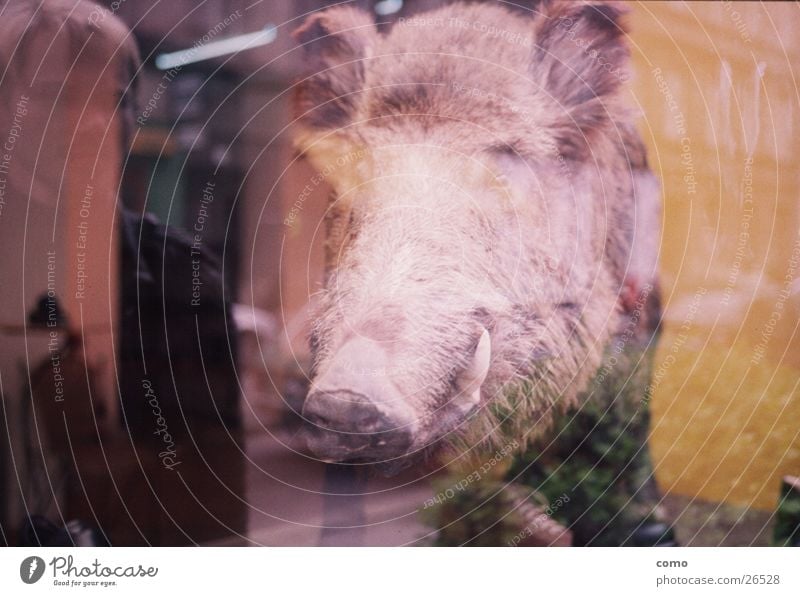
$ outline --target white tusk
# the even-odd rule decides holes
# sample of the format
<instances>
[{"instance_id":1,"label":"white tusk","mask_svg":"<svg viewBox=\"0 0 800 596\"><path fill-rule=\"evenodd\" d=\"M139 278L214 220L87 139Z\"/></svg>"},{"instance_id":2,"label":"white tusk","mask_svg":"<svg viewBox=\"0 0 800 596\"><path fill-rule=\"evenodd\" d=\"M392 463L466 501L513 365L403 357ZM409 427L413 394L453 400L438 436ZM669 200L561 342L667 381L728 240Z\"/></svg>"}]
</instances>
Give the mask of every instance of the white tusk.
<instances>
[{"instance_id":1,"label":"white tusk","mask_svg":"<svg viewBox=\"0 0 800 596\"><path fill-rule=\"evenodd\" d=\"M489 370L491 358L491 340L488 331L484 328L471 362L458 376L456 383L458 394L453 401L461 410L467 412L471 410L480 403L480 390Z\"/></svg>"}]
</instances>

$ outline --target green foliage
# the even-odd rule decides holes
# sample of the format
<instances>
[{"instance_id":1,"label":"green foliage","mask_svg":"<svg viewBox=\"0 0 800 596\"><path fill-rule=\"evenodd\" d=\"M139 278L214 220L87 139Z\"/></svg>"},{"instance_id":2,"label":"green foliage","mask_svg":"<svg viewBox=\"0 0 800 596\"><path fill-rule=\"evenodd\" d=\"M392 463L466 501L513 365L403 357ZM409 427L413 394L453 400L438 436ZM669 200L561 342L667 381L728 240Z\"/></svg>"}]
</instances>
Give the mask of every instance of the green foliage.
<instances>
[{"instance_id":1,"label":"green foliage","mask_svg":"<svg viewBox=\"0 0 800 596\"><path fill-rule=\"evenodd\" d=\"M554 517L573 532L575 545L612 546L628 543L634 530L642 523L655 519L653 509L657 501L657 493L652 476L652 467L647 447L649 417L647 400L642 398L646 377L640 369L648 369L645 362L638 366L627 367L630 375L619 374L604 378L602 383L592 382L580 407L557 420L552 434L522 455L515 463L509 475L538 491L551 500L563 494L570 495L570 505L555 512ZM637 363L641 352L633 351L617 359L621 363Z\"/></svg>"},{"instance_id":2,"label":"green foliage","mask_svg":"<svg viewBox=\"0 0 800 596\"><path fill-rule=\"evenodd\" d=\"M424 523L438 529L437 535L434 541L434 546L503 546L509 544L526 524L518 507L519 497L515 491L508 490L505 482L493 481L484 479L462 490L453 491L453 496L449 498L445 497L440 502L422 510L421 518ZM449 478L436 486L437 494L445 496L447 490L458 484L459 478Z\"/></svg>"},{"instance_id":3,"label":"green foliage","mask_svg":"<svg viewBox=\"0 0 800 596\"><path fill-rule=\"evenodd\" d=\"M574 545L615 546L629 543L633 532L642 524L656 520L654 509L658 500L647 444L649 420L648 407L649 397L645 394L650 362L639 347L607 352L604 362L613 362L590 383L578 406L567 414L543 421L552 431L544 433L518 456L503 482L483 480L466 486L452 496L423 511L423 520L439 530L437 545L458 545L466 543L489 546L505 546L526 524L516 513L504 517L519 501L519 494L535 494L545 503L552 503L566 496L569 502L551 512L553 519L572 530ZM535 398L533 386L520 381L510 388L504 399L493 405L495 419L502 422L502 435L516 437L526 430L516 427L520 419L530 422L530 418L520 417L517 409L521 402Z\"/></svg>"}]
</instances>

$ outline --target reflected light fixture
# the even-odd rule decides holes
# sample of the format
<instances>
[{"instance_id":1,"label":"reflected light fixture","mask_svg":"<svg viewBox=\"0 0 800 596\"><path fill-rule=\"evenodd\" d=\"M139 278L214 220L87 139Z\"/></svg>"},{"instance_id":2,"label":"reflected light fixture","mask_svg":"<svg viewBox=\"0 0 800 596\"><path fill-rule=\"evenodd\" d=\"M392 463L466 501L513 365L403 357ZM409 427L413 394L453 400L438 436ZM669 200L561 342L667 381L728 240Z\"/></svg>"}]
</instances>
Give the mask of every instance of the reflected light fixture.
<instances>
[{"instance_id":1,"label":"reflected light fixture","mask_svg":"<svg viewBox=\"0 0 800 596\"><path fill-rule=\"evenodd\" d=\"M387 16L399 12L403 6L403 0L381 0L374 5L374 12L381 16Z\"/></svg>"},{"instance_id":2,"label":"reflected light fixture","mask_svg":"<svg viewBox=\"0 0 800 596\"><path fill-rule=\"evenodd\" d=\"M277 29L275 25L270 24L260 30L252 33L239 35L203 44L198 44L190 48L173 52L156 55L155 62L156 67L161 70L166 70L250 49L271 43L277 38Z\"/></svg>"}]
</instances>

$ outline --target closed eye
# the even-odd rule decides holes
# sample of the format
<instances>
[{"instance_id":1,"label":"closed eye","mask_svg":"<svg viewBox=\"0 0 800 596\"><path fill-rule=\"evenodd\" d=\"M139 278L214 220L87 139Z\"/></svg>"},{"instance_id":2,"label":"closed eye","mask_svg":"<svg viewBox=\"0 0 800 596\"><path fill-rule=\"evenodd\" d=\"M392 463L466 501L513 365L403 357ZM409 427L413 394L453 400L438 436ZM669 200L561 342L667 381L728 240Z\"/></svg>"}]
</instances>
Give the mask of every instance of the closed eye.
<instances>
[{"instance_id":1,"label":"closed eye","mask_svg":"<svg viewBox=\"0 0 800 596\"><path fill-rule=\"evenodd\" d=\"M486 150L487 153L496 156L503 156L522 159L518 144L516 141L511 141L507 143L501 143L490 145Z\"/></svg>"}]
</instances>

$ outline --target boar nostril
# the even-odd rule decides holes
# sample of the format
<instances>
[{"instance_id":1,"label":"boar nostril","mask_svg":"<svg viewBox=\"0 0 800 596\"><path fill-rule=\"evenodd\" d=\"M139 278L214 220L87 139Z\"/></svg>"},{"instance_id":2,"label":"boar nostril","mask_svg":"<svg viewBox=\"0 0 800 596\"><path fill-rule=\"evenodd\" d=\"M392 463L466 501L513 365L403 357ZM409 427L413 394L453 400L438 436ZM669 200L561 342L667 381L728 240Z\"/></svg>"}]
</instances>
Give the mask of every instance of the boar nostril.
<instances>
[{"instance_id":1,"label":"boar nostril","mask_svg":"<svg viewBox=\"0 0 800 596\"><path fill-rule=\"evenodd\" d=\"M385 425L381 417L375 414L369 414L356 423L361 430L361 432L373 433L374 432L381 432L387 430Z\"/></svg>"},{"instance_id":2,"label":"boar nostril","mask_svg":"<svg viewBox=\"0 0 800 596\"><path fill-rule=\"evenodd\" d=\"M310 395L303 412L305 419L320 430L356 434L368 434L391 431L393 426L391 420L377 409L366 397L359 394L348 392L324 393Z\"/></svg>"}]
</instances>

